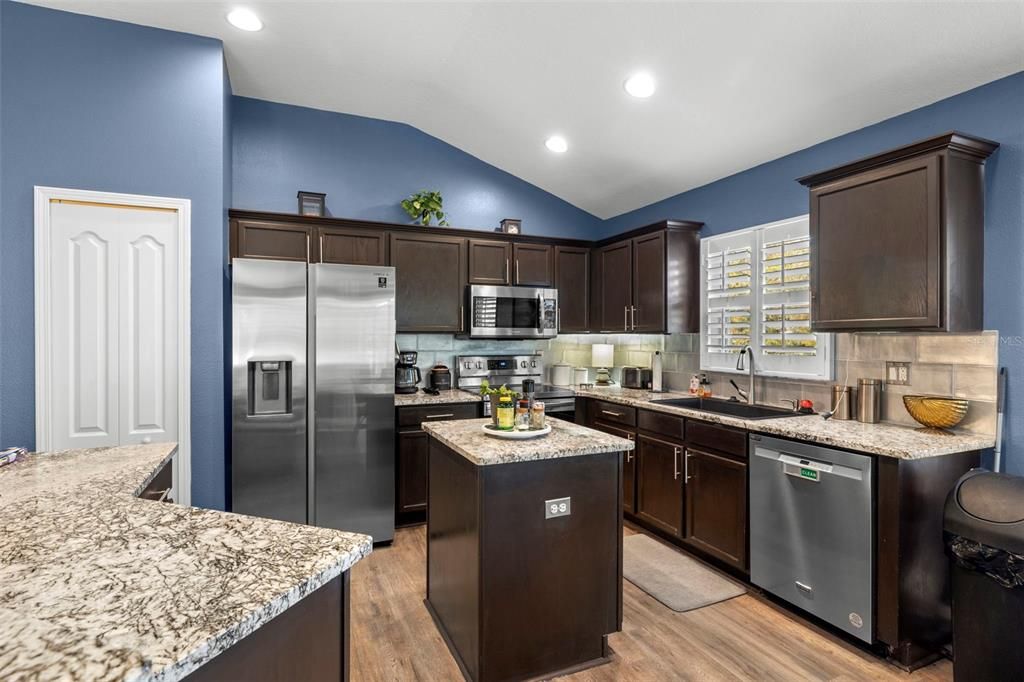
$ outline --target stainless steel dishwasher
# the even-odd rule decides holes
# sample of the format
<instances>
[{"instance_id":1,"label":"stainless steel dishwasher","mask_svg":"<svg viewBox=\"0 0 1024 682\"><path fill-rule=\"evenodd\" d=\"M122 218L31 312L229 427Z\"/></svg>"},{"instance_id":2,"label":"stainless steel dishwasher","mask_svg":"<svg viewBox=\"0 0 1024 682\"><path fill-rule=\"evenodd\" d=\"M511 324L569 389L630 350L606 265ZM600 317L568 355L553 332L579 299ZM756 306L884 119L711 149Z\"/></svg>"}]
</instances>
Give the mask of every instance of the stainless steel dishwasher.
<instances>
[{"instance_id":1,"label":"stainless steel dishwasher","mask_svg":"<svg viewBox=\"0 0 1024 682\"><path fill-rule=\"evenodd\" d=\"M873 643L873 536L874 521L872 457L803 443L751 434L749 478L751 582L868 643Z\"/></svg>"}]
</instances>

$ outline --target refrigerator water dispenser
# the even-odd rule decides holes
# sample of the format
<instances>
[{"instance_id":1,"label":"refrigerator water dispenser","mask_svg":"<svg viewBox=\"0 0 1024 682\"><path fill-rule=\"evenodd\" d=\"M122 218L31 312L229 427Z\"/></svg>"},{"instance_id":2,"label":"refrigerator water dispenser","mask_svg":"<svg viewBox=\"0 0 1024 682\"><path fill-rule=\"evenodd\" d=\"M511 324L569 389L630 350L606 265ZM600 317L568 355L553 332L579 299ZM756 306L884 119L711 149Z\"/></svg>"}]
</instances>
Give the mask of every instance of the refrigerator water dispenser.
<instances>
[{"instance_id":1,"label":"refrigerator water dispenser","mask_svg":"<svg viewBox=\"0 0 1024 682\"><path fill-rule=\"evenodd\" d=\"M274 415L291 414L291 361L250 361L248 365L249 377L249 408L248 412L250 416Z\"/></svg>"}]
</instances>

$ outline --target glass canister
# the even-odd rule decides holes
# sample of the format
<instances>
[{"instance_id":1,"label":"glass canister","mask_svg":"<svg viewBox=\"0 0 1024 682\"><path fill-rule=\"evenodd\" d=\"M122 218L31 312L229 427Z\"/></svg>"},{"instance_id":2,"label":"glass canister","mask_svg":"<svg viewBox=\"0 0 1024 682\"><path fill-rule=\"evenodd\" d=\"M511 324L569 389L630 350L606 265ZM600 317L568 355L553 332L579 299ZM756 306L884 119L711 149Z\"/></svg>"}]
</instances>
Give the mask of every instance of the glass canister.
<instances>
[{"instance_id":1,"label":"glass canister","mask_svg":"<svg viewBox=\"0 0 1024 682\"><path fill-rule=\"evenodd\" d=\"M523 431L529 430L530 426L530 404L529 400L524 398L518 401L516 409L515 426L516 430Z\"/></svg>"},{"instance_id":2,"label":"glass canister","mask_svg":"<svg viewBox=\"0 0 1024 682\"><path fill-rule=\"evenodd\" d=\"M513 430L515 425L515 406L511 396L502 396L499 400L497 410L497 425L499 430Z\"/></svg>"},{"instance_id":3,"label":"glass canister","mask_svg":"<svg viewBox=\"0 0 1024 682\"><path fill-rule=\"evenodd\" d=\"M543 429L545 425L545 406L543 402L535 401L531 409L530 424L530 429Z\"/></svg>"}]
</instances>

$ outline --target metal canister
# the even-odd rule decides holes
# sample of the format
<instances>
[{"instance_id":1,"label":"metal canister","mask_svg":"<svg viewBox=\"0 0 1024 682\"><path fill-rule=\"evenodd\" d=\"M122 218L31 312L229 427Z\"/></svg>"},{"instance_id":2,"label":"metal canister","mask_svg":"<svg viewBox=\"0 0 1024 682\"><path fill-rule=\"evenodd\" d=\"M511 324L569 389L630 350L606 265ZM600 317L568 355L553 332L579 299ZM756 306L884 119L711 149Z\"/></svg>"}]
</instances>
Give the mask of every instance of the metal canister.
<instances>
[{"instance_id":1,"label":"metal canister","mask_svg":"<svg viewBox=\"0 0 1024 682\"><path fill-rule=\"evenodd\" d=\"M882 389L881 380L877 379L863 378L858 381L857 420L864 423L876 423L880 420L881 414Z\"/></svg>"},{"instance_id":2,"label":"metal canister","mask_svg":"<svg viewBox=\"0 0 1024 682\"><path fill-rule=\"evenodd\" d=\"M830 409L833 413L833 419L840 420L851 420L854 408L853 405L854 391L853 387L836 384L832 386L832 395Z\"/></svg>"}]
</instances>

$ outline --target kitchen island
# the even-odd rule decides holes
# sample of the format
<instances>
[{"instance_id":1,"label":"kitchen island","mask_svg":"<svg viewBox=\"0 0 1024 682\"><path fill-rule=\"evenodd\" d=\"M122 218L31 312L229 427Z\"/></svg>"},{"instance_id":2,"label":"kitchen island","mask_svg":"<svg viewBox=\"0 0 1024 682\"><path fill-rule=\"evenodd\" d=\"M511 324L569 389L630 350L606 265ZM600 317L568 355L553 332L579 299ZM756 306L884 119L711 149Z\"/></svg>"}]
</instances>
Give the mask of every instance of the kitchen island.
<instances>
[{"instance_id":1,"label":"kitchen island","mask_svg":"<svg viewBox=\"0 0 1024 682\"><path fill-rule=\"evenodd\" d=\"M0 680L295 680L347 679L348 569L372 550L369 536L159 502L155 489L163 486L176 445L167 443L34 454L0 469L0 585Z\"/></svg>"},{"instance_id":2,"label":"kitchen island","mask_svg":"<svg viewBox=\"0 0 1024 682\"><path fill-rule=\"evenodd\" d=\"M607 635L622 628L622 452L634 449L632 441L551 418L552 434L539 439L520 441L498 440L481 432L486 419L423 423L429 437L427 559L427 606L466 679L478 681L547 677L605 663L608 659Z\"/></svg>"}]
</instances>

